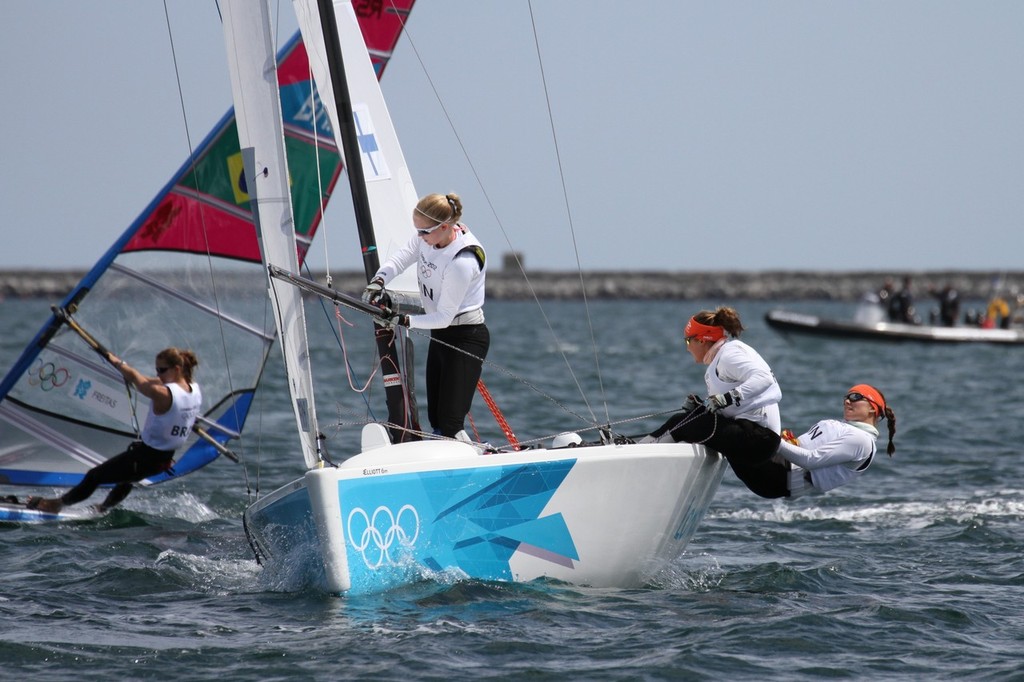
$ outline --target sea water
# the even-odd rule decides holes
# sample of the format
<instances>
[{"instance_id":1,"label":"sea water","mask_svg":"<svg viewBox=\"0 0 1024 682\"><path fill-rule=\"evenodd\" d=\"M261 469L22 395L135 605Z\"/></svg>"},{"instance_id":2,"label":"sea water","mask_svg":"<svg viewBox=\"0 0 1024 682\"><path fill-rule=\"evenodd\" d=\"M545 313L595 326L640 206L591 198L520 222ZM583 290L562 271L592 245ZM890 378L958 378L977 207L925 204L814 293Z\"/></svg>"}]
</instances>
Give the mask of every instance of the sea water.
<instances>
[{"instance_id":1,"label":"sea water","mask_svg":"<svg viewBox=\"0 0 1024 682\"><path fill-rule=\"evenodd\" d=\"M762 313L775 306L841 317L854 314L848 304L732 301L748 328L742 336L770 362L783 388L783 426L799 430L821 418L841 415L841 396L854 383L870 382L882 389L897 413L896 457L880 454L862 479L826 495L779 502L756 498L728 473L687 552L640 589L595 589L554 583L508 584L437 578L377 596L350 598L320 593L297 572L269 572L256 563L244 536L240 515L250 501L300 474L276 350L249 423L242 466L222 459L182 480L136 492L118 509L100 521L62 525L0 525L0 670L4 679L99 680L392 680L945 679L1024 680L1024 462L1021 454L1024 348L785 339L766 327ZM544 436L582 425L580 418L616 422L623 433L643 433L703 385L703 373L683 348L681 328L689 314L719 301L546 302L541 317L534 303L490 302L486 312L494 341L484 379L520 439ZM353 413L340 352L333 338L314 342L314 355L329 365L316 379L333 392L319 404L324 429L342 442ZM48 301L0 302L0 364L5 371L48 313ZM472 418L482 437L499 444L502 435L478 399Z\"/></svg>"}]
</instances>

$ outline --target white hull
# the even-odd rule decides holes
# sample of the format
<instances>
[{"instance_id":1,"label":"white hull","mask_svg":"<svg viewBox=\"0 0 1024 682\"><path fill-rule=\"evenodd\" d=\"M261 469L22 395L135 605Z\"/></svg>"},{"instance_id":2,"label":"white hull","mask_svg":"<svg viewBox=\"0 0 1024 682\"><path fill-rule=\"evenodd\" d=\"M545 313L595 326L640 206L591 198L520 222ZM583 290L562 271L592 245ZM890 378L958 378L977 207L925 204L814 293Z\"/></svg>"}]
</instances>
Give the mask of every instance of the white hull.
<instances>
[{"instance_id":1,"label":"white hull","mask_svg":"<svg viewBox=\"0 0 1024 682\"><path fill-rule=\"evenodd\" d=\"M377 592L433 576L523 582L544 578L597 587L635 587L682 553L707 510L726 467L724 459L700 446L685 443L588 446L480 455L471 445L448 441L425 441L380 447L352 458L337 468L316 469L251 506L245 513L246 528L259 555L270 564L309 561L315 556L323 568L324 588L331 592L356 594Z\"/></svg>"}]
</instances>

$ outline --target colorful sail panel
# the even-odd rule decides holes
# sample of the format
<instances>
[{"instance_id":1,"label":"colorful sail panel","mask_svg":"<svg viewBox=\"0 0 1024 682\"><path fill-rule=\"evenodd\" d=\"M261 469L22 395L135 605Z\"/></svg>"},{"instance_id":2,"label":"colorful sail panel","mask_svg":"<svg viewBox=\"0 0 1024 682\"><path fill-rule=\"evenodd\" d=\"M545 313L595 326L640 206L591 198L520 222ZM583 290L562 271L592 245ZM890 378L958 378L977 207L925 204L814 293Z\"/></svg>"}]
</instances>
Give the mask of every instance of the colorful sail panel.
<instances>
[{"instance_id":1,"label":"colorful sail panel","mask_svg":"<svg viewBox=\"0 0 1024 682\"><path fill-rule=\"evenodd\" d=\"M123 252L154 250L200 253L258 263L260 255L244 180L235 119L232 110L200 147L195 160L181 169L173 185L162 197L124 248ZM293 204L298 235L301 239L300 260L320 223L321 212L342 170L341 160L326 120L316 120L320 107L309 77L308 61L300 37L297 33L283 50L279 59L284 77L278 77L286 125L286 136L292 182Z\"/></svg>"},{"instance_id":2,"label":"colorful sail panel","mask_svg":"<svg viewBox=\"0 0 1024 682\"><path fill-rule=\"evenodd\" d=\"M187 163L174 181L122 251L167 250L202 253L258 263L260 257L244 182L234 115L231 110L197 151L194 163ZM280 53L278 74L292 183L292 195L301 262L320 222L321 213L342 171L342 164L330 125L318 102L314 107L308 59L298 32ZM391 56L415 0L389 2L368 0L356 4L355 8L376 72L380 77Z\"/></svg>"},{"instance_id":3,"label":"colorful sail panel","mask_svg":"<svg viewBox=\"0 0 1024 682\"><path fill-rule=\"evenodd\" d=\"M356 0L352 5L363 35L364 40L378 79L382 76L383 72L393 53L415 0Z\"/></svg>"},{"instance_id":4,"label":"colorful sail panel","mask_svg":"<svg viewBox=\"0 0 1024 682\"><path fill-rule=\"evenodd\" d=\"M200 359L196 377L204 392L204 426L222 444L240 435L274 338L272 321L266 310L266 282L245 186L233 111L227 113L176 175L61 303L86 331L132 365L151 375L156 352L171 345L194 350ZM0 485L74 486L88 469L123 450L145 421L149 402L126 388L120 377L79 335L52 315L0 383ZM320 222L321 212L342 169L340 157L311 81L304 48L297 32L279 53L279 77L287 145L300 261ZM370 7L360 18L361 29L378 36L377 72L381 74L404 24L390 7ZM172 472L147 481L157 482L192 472L218 457L216 448L196 437L179 454ZM406 15L413 2L397 3Z\"/></svg>"}]
</instances>

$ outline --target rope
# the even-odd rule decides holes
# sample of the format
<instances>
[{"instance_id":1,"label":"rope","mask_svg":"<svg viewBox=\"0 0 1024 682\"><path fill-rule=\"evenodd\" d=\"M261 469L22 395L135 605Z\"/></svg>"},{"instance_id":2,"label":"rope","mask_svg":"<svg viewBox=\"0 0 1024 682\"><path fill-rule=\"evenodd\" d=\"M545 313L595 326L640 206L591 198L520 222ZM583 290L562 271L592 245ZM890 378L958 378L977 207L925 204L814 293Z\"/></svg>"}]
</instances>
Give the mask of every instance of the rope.
<instances>
[{"instance_id":1,"label":"rope","mask_svg":"<svg viewBox=\"0 0 1024 682\"><path fill-rule=\"evenodd\" d=\"M527 380L508 369L441 340L429 336L426 332L415 329L402 329L407 334L415 334L425 338L431 343L436 343L477 360L491 368L504 374L514 381L530 389L558 407L564 412L574 417L587 427L574 429L581 433L603 429L675 413L679 410L658 411L599 424L587 419ZM517 437L481 379L477 387L481 396L487 403L498 424L514 449L519 450L525 449L529 446L549 440L563 431L529 439ZM333 425L338 429L370 423L380 423L390 429L398 430L429 439L439 438L434 434L409 428L408 424L399 425L385 422L340 419ZM468 418L476 440L481 441L471 414ZM338 345L343 351L347 359L344 343L339 338ZM375 365L372 371L376 373L381 369ZM396 340L403 337L396 334Z\"/></svg>"},{"instance_id":2,"label":"rope","mask_svg":"<svg viewBox=\"0 0 1024 682\"><path fill-rule=\"evenodd\" d=\"M517 451L520 450L519 444L515 435L500 409L495 402L486 386L481 379L477 384L477 389L483 399L489 408L496 421L508 440L513 449Z\"/></svg>"}]
</instances>

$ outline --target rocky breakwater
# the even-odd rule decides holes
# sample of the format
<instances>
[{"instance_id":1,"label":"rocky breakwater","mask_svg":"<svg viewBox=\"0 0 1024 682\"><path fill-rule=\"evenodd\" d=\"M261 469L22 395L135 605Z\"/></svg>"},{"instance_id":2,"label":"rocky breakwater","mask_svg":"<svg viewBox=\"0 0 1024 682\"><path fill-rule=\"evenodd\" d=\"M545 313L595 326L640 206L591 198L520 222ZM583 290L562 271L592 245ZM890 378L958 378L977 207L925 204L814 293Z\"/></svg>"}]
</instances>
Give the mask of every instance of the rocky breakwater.
<instances>
[{"instance_id":1,"label":"rocky breakwater","mask_svg":"<svg viewBox=\"0 0 1024 682\"><path fill-rule=\"evenodd\" d=\"M488 274L488 295L493 298L515 299L532 298L531 287L539 298L580 298L585 288L588 299L708 299L724 302L735 300L858 300L868 293L878 291L889 278L899 289L904 275L911 276L915 296L925 296L930 288L940 289L949 284L957 289L963 298L988 298L992 293L994 274L990 272L944 271L897 273L873 271L847 272L782 271L698 271L588 272L583 274L564 272L530 272L527 279L521 273L501 272ZM1015 287L1024 291L1024 272L1000 273L1004 290L1009 291Z\"/></svg>"},{"instance_id":2,"label":"rocky breakwater","mask_svg":"<svg viewBox=\"0 0 1024 682\"><path fill-rule=\"evenodd\" d=\"M911 275L916 294L923 297L930 287L940 288L950 283L966 298L987 299L991 294L994 280L1000 275L1007 293L1014 287L1024 291L1024 271L1004 273L966 271L888 272L739 271L597 271L583 272L533 271L522 272L498 268L488 273L488 297L495 300L552 299L581 299L585 288L587 299L647 299L710 300L724 303L735 300L858 300L867 292L877 291L888 277L893 279L898 287L903 276ZM56 301L64 297L83 276L85 271L20 270L0 272L0 297L9 298L44 297ZM333 284L338 290L358 294L366 282L361 272L342 272L333 274ZM321 275L314 275L321 283L325 279Z\"/></svg>"},{"instance_id":3,"label":"rocky breakwater","mask_svg":"<svg viewBox=\"0 0 1024 682\"><path fill-rule=\"evenodd\" d=\"M48 298L56 300L64 297L81 279L86 271L19 270L0 272L0 299L7 298Z\"/></svg>"}]
</instances>

